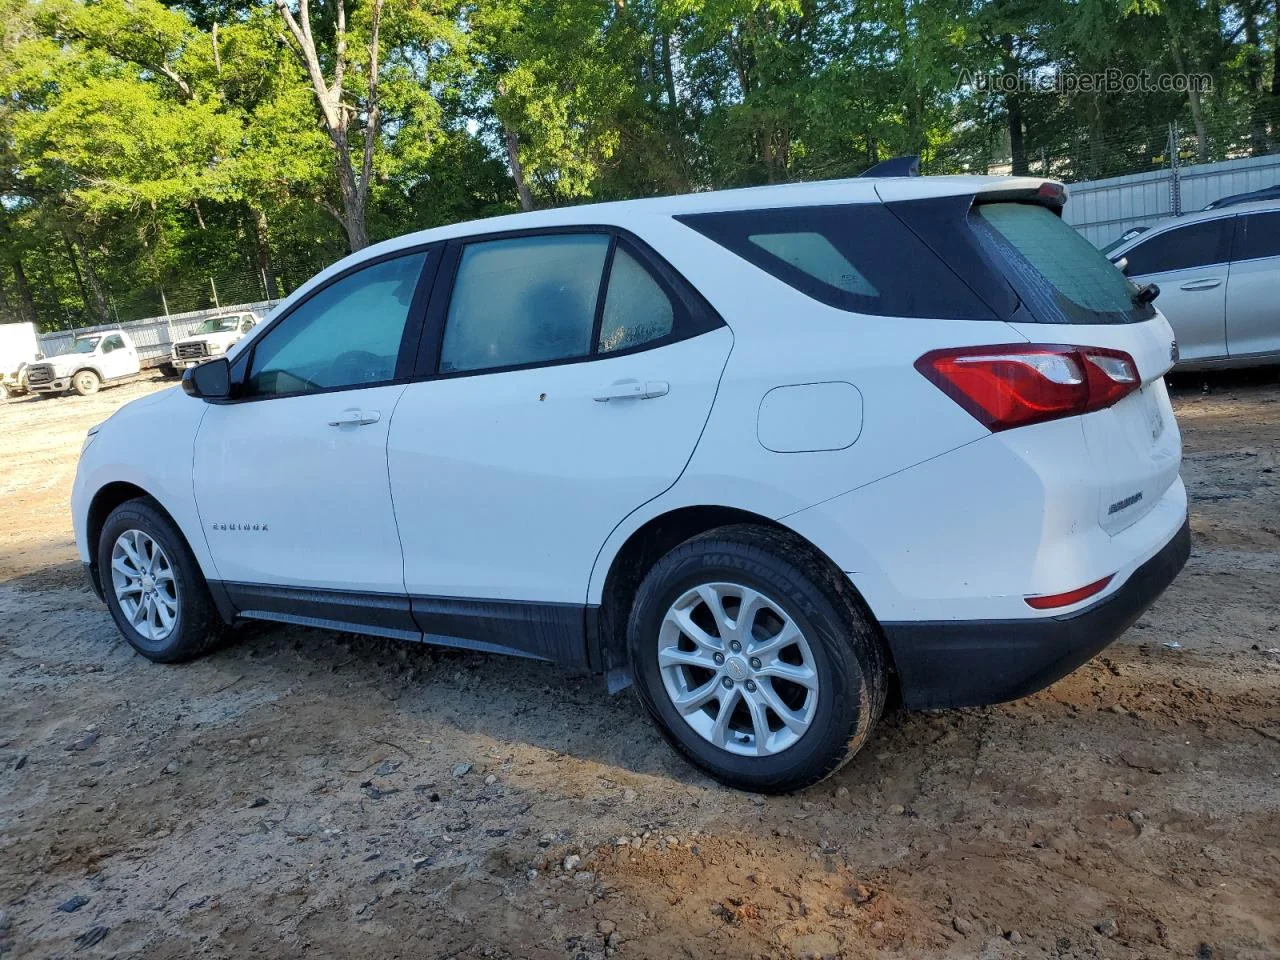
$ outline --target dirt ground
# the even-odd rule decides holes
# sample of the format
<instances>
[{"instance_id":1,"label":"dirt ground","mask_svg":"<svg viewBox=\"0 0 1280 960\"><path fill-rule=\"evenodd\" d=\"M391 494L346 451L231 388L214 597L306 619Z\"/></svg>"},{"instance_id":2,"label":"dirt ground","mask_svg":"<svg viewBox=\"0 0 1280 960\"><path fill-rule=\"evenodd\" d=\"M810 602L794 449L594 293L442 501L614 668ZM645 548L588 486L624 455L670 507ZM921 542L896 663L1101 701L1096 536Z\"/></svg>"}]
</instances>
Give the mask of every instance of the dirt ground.
<instances>
[{"instance_id":1,"label":"dirt ground","mask_svg":"<svg viewBox=\"0 0 1280 960\"><path fill-rule=\"evenodd\" d=\"M238 644L190 666L163 668L134 655L83 581L72 543L67 500L85 429L160 382L110 389L95 397L17 401L0 409L0 952L19 957L536 957L1116 957L1260 958L1280 955L1280 380L1275 372L1178 384L1175 401L1185 440L1195 548L1187 569L1148 615L1103 655L1039 695L990 709L886 715L865 751L833 779L797 796L766 799L720 788L677 758L650 725L632 692L607 698L599 680L531 662L285 627L246 628Z\"/></svg>"}]
</instances>

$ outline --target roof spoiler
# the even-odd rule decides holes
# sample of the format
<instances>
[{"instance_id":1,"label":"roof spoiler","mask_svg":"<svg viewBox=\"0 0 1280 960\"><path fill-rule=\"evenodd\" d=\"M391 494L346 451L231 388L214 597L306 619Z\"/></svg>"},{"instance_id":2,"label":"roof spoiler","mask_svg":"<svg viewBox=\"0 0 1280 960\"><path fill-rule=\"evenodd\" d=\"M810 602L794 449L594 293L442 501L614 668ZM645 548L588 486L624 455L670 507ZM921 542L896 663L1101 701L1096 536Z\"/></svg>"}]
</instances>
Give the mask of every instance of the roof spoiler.
<instances>
[{"instance_id":1,"label":"roof spoiler","mask_svg":"<svg viewBox=\"0 0 1280 960\"><path fill-rule=\"evenodd\" d=\"M891 158L877 163L857 176L861 177L916 177L920 176L919 168L920 158L917 154Z\"/></svg>"}]
</instances>

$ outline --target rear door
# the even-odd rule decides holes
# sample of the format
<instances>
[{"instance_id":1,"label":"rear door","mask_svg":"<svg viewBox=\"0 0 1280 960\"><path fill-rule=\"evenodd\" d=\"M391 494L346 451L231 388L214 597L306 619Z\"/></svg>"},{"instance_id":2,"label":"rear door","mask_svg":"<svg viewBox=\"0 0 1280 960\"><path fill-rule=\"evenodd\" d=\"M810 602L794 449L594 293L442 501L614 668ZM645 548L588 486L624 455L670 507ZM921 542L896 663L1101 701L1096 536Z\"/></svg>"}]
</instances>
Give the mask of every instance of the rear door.
<instances>
[{"instance_id":1,"label":"rear door","mask_svg":"<svg viewBox=\"0 0 1280 960\"><path fill-rule=\"evenodd\" d=\"M391 484L404 554L405 585L423 631L498 645L510 651L574 663L584 656L582 609L593 564L608 535L627 514L673 485L689 460L709 414L733 338L707 305L647 248L603 229L572 233L542 232L453 243L442 268L420 359L421 381L408 386L392 422L388 450Z\"/></svg>"},{"instance_id":2,"label":"rear door","mask_svg":"<svg viewBox=\"0 0 1280 960\"><path fill-rule=\"evenodd\" d=\"M1234 216L1228 215L1166 230L1142 240L1124 254L1128 262L1126 274L1137 283L1157 283L1161 292L1157 305L1173 327L1182 360L1209 360L1225 358L1228 352L1225 311L1230 253Z\"/></svg>"},{"instance_id":3,"label":"rear door","mask_svg":"<svg viewBox=\"0 0 1280 960\"><path fill-rule=\"evenodd\" d=\"M1228 352L1233 359L1280 353L1280 211L1245 214L1238 216L1226 297L1226 328Z\"/></svg>"},{"instance_id":4,"label":"rear door","mask_svg":"<svg viewBox=\"0 0 1280 960\"><path fill-rule=\"evenodd\" d=\"M1180 439L1163 378L1174 362L1174 332L1161 313L1133 298L1137 290L1093 246L1052 211L1036 204L999 202L977 205L973 225L998 257L1022 300L1024 321L1014 320L1010 325L1029 341L1109 348L1125 352L1135 363L1140 387L1111 406L1079 417L1092 468L1085 481L1095 490L1097 524L1113 535L1148 514L1178 477L1181 458Z\"/></svg>"}]
</instances>

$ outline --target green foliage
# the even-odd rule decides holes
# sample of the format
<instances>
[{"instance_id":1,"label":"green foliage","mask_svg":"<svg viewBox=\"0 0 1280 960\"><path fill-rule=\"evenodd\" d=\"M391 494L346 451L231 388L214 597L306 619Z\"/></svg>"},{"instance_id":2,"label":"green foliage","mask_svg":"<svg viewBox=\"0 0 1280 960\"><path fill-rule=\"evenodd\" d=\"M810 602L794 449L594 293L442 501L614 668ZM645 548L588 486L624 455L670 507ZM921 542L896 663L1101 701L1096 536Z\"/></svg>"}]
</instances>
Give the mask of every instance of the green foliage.
<instances>
[{"instance_id":1,"label":"green foliage","mask_svg":"<svg viewBox=\"0 0 1280 960\"><path fill-rule=\"evenodd\" d=\"M274 0L0 0L0 319L35 318L46 326L64 326L200 306L212 298L253 297L290 289L365 235L372 239L519 208L732 186L853 175L888 155L920 153L928 173L1023 169L1078 180L1166 163L1168 123L1180 124L1184 162L1271 151L1280 139L1276 5L1255 0L380 0L312 0L308 12L316 59L313 70ZM1093 73L1109 70L1210 74L1215 88L1195 98L1185 92L1063 93L1048 88L1010 92L956 87L961 72Z\"/></svg>"}]
</instances>

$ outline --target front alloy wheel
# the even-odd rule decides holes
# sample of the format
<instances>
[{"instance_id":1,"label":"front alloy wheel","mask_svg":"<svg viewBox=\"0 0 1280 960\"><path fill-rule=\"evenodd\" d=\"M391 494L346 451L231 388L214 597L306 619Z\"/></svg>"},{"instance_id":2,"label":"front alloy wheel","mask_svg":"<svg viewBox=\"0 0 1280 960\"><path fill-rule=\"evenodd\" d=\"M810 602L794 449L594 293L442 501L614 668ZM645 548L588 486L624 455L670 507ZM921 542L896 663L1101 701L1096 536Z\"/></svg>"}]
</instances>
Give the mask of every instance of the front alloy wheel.
<instances>
[{"instance_id":1,"label":"front alloy wheel","mask_svg":"<svg viewBox=\"0 0 1280 960\"><path fill-rule=\"evenodd\" d=\"M128 622L146 639L153 642L163 642L172 632L177 618L180 600L177 583L170 560L157 542L142 530L130 529L120 533L114 544L111 557L111 579L116 598Z\"/></svg>"},{"instance_id":2,"label":"front alloy wheel","mask_svg":"<svg viewBox=\"0 0 1280 960\"><path fill-rule=\"evenodd\" d=\"M740 584L719 582L702 584L685 592L667 611L658 640L658 658L666 694L685 722L699 735L720 749L746 756L774 755L793 746L811 725L819 700L819 679L812 652L801 630L779 605L764 594Z\"/></svg>"}]
</instances>

